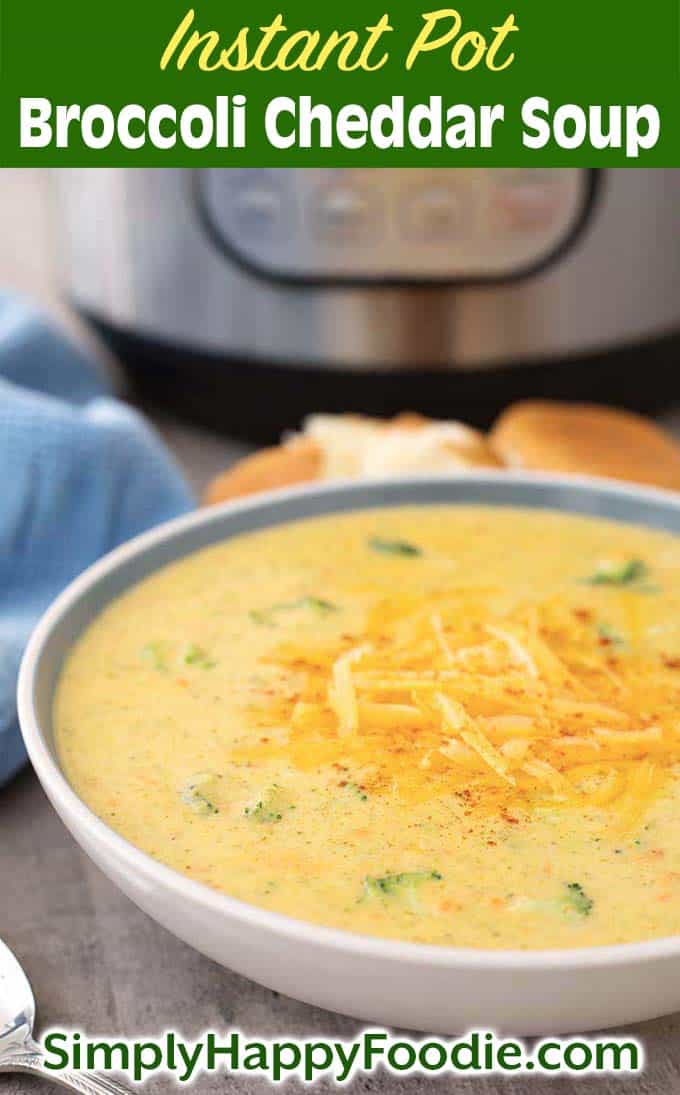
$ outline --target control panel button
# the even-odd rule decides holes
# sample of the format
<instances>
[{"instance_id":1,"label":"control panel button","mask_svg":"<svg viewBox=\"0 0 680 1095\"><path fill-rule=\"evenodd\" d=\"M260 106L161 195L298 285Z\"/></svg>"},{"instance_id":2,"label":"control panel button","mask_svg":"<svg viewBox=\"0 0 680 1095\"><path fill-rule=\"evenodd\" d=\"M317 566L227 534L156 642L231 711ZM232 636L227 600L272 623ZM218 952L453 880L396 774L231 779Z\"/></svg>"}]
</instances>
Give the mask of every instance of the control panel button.
<instances>
[{"instance_id":1,"label":"control panel button","mask_svg":"<svg viewBox=\"0 0 680 1095\"><path fill-rule=\"evenodd\" d=\"M279 239L285 235L290 226L290 216L286 206L286 196L282 186L274 177L261 175L253 179L241 178L234 187L231 197L231 219L238 233L246 238Z\"/></svg>"},{"instance_id":2,"label":"control panel button","mask_svg":"<svg viewBox=\"0 0 680 1095\"><path fill-rule=\"evenodd\" d=\"M515 231L542 231L550 229L553 224L560 219L565 204L564 196L559 189L551 185L545 186L537 182L524 182L507 188L496 196L496 206L498 210L500 225Z\"/></svg>"},{"instance_id":3,"label":"control panel button","mask_svg":"<svg viewBox=\"0 0 680 1095\"><path fill-rule=\"evenodd\" d=\"M459 238L463 225L465 211L466 197L459 188L434 185L413 192L404 199L404 223L405 235L411 240L428 244L447 244Z\"/></svg>"},{"instance_id":4,"label":"control panel button","mask_svg":"<svg viewBox=\"0 0 680 1095\"><path fill-rule=\"evenodd\" d=\"M312 198L310 227L320 240L340 245L375 240L383 226L383 215L377 190L356 184L351 182L334 183L321 187Z\"/></svg>"},{"instance_id":5,"label":"control panel button","mask_svg":"<svg viewBox=\"0 0 680 1095\"><path fill-rule=\"evenodd\" d=\"M214 230L221 236L241 246L275 247L290 237L294 221L294 207L284 180L279 172L260 170L228 170L210 169L202 173L201 181L204 206Z\"/></svg>"}]
</instances>

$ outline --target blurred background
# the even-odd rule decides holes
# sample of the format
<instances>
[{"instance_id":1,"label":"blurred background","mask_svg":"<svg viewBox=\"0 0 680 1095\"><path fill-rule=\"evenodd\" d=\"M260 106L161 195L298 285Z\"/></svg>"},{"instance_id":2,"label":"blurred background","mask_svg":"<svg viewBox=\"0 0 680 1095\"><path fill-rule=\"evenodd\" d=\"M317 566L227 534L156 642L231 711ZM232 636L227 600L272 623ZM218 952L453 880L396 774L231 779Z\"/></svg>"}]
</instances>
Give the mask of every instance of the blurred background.
<instances>
[{"instance_id":1,"label":"blurred background","mask_svg":"<svg viewBox=\"0 0 680 1095\"><path fill-rule=\"evenodd\" d=\"M183 420L181 414L166 411L157 400L144 401L112 352L80 312L65 280L65 255L61 247L63 237L56 200L55 176L61 173L42 169L1 169L0 174L0 290L19 293L45 311L56 326L85 347L88 354L102 361L110 375L117 393L143 410L151 419L176 457L196 494L200 494L211 478L251 450L252 446L215 431L198 428ZM94 248L98 231L96 224L89 224L86 230ZM106 209L99 211L99 222L106 221Z\"/></svg>"},{"instance_id":2,"label":"blurred background","mask_svg":"<svg viewBox=\"0 0 680 1095\"><path fill-rule=\"evenodd\" d=\"M312 411L353 411L389 415L408 409L486 426L509 402L526 397L591 400L648 411L673 424L672 406L680 400L680 170L422 170L68 170L4 170L0 176L0 278L4 287L29 293L118 367L122 390L153 417L197 485L255 444L276 439Z\"/></svg>"}]
</instances>

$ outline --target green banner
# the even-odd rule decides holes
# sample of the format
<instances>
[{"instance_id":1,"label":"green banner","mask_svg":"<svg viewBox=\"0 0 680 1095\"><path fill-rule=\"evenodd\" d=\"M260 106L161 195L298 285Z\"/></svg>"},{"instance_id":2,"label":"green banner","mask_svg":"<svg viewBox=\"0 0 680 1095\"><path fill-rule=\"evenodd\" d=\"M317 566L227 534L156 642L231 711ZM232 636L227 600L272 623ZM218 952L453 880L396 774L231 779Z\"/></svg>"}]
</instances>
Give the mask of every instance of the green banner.
<instances>
[{"instance_id":1,"label":"green banner","mask_svg":"<svg viewBox=\"0 0 680 1095\"><path fill-rule=\"evenodd\" d=\"M351 0L323 5L309 0L232 4L219 0L165 0L155 3L121 0L108 7L72 0L58 4L2 0L0 35L0 161L3 165L276 166L680 166L680 7L677 0L660 0L646 8L609 0L573 0L568 4L518 0L461 0L456 6L436 8L427 0Z\"/></svg>"}]
</instances>

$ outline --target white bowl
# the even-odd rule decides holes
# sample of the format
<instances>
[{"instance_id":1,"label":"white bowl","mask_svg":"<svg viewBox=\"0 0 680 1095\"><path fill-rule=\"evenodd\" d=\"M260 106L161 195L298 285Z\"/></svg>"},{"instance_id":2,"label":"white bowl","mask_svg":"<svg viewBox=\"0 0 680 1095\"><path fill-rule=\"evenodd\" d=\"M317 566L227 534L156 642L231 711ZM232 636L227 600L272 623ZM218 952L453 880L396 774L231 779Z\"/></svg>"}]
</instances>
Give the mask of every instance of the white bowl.
<instances>
[{"instance_id":1,"label":"white bowl","mask_svg":"<svg viewBox=\"0 0 680 1095\"><path fill-rule=\"evenodd\" d=\"M197 513L167 524L120 547L74 581L42 618L30 641L21 668L18 697L21 726L31 761L51 802L81 847L140 908L177 936L221 964L279 992L316 1005L373 1022L450 1035L476 1026L524 1034L564 1033L610 1027L654 1017L680 1008L680 937L583 949L536 951L473 950L389 941L321 927L249 905L194 881L157 862L115 833L81 801L62 773L54 746L51 709L55 687L65 656L75 639L113 598L160 567L205 546L241 532L318 514L408 503L476 503L551 508L680 531L680 500L668 492L583 479L487 473L459 478L420 478L377 483L345 484L281 491Z\"/></svg>"}]
</instances>

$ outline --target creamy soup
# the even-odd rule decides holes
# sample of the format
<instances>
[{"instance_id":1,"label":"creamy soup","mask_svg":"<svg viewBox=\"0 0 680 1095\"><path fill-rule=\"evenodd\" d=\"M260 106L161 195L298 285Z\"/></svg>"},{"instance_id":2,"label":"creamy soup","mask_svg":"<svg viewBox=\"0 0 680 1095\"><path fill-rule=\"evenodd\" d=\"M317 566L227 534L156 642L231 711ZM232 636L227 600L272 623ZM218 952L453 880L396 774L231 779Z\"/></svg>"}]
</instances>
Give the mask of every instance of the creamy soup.
<instances>
[{"instance_id":1,"label":"creamy soup","mask_svg":"<svg viewBox=\"0 0 680 1095\"><path fill-rule=\"evenodd\" d=\"M105 822L139 848L181 873L247 902L316 923L368 934L436 944L499 948L555 948L639 940L677 933L680 919L680 539L643 529L549 512L473 507L427 506L373 510L300 522L228 540L161 570L112 603L78 641L65 666L56 697L57 742L64 769L77 792Z\"/></svg>"}]
</instances>

